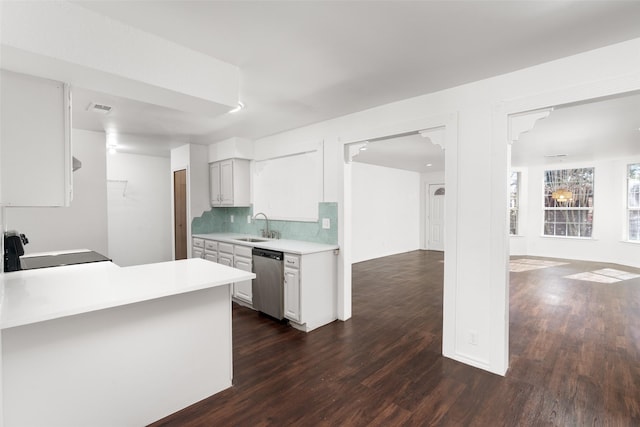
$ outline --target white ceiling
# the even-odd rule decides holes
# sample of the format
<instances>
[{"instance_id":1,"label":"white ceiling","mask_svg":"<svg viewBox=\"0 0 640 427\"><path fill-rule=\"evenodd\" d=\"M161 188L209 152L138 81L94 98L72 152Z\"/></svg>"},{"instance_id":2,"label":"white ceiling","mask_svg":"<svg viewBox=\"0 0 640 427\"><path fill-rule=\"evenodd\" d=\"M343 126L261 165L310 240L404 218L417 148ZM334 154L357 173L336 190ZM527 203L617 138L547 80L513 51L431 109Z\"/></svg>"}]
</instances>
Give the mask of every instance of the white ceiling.
<instances>
[{"instance_id":1,"label":"white ceiling","mask_svg":"<svg viewBox=\"0 0 640 427\"><path fill-rule=\"evenodd\" d=\"M554 165L591 161L597 159L617 158L640 155L640 92L581 103L555 107L548 117L538 121L532 131L523 134L512 146L512 166Z\"/></svg>"},{"instance_id":2,"label":"white ceiling","mask_svg":"<svg viewBox=\"0 0 640 427\"><path fill-rule=\"evenodd\" d=\"M78 111L74 112L75 127L102 131L107 125L122 133L154 135L160 145L177 138L203 143L219 141L233 136L254 139L380 105L512 71L640 36L640 1L299 1L125 1L75 1L93 11L238 66L241 73L240 98L248 107L240 113L211 118L190 116L174 110L119 100L106 100L118 105L110 118L92 116ZM99 95L83 93L83 88L75 88L75 98L100 102Z\"/></svg>"},{"instance_id":3,"label":"white ceiling","mask_svg":"<svg viewBox=\"0 0 640 427\"><path fill-rule=\"evenodd\" d=\"M437 172L444 171L445 152L440 146L432 143L429 138L422 137L417 131L416 133L370 142L366 145L366 149L358 153L353 159L353 161L399 169L403 169L418 172Z\"/></svg>"}]
</instances>

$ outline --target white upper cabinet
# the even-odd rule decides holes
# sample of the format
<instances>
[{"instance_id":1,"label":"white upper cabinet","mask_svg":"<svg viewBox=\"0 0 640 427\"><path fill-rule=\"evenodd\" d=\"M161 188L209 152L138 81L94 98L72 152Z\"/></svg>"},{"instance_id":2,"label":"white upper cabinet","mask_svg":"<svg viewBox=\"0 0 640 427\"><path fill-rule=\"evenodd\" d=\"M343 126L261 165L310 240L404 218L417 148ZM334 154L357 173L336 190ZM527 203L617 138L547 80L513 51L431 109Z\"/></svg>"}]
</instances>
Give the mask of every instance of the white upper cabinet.
<instances>
[{"instance_id":1,"label":"white upper cabinet","mask_svg":"<svg viewBox=\"0 0 640 427\"><path fill-rule=\"evenodd\" d=\"M249 167L250 161L243 159L230 159L216 162L210 164L210 181L211 203L212 207L221 206L250 206L250 171Z\"/></svg>"},{"instance_id":2,"label":"white upper cabinet","mask_svg":"<svg viewBox=\"0 0 640 427\"><path fill-rule=\"evenodd\" d=\"M4 70L0 70L0 111L1 115L0 128L0 202L6 206L69 206L72 198L71 113L71 99L69 87L63 83Z\"/></svg>"}]
</instances>

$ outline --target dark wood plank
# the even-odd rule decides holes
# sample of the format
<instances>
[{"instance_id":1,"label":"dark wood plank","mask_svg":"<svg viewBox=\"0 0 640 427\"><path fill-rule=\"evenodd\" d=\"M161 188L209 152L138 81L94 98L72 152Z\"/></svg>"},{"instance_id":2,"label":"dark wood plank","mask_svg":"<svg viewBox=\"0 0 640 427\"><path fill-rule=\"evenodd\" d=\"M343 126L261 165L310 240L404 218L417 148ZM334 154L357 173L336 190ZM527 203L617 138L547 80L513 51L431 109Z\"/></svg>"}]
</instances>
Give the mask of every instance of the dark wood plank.
<instances>
[{"instance_id":1,"label":"dark wood plank","mask_svg":"<svg viewBox=\"0 0 640 427\"><path fill-rule=\"evenodd\" d=\"M636 273L640 270L608 264L567 261L567 265L511 274L510 305L510 370L505 378L441 357L443 255L437 252L417 251L355 264L353 268L353 318L346 322L336 322L307 334L277 323L246 308L233 306L234 387L152 424L156 426L322 426L417 425L467 426L592 425L639 426L640 418L640 278L613 284L592 283L563 278L569 274L613 267Z\"/></svg>"}]
</instances>

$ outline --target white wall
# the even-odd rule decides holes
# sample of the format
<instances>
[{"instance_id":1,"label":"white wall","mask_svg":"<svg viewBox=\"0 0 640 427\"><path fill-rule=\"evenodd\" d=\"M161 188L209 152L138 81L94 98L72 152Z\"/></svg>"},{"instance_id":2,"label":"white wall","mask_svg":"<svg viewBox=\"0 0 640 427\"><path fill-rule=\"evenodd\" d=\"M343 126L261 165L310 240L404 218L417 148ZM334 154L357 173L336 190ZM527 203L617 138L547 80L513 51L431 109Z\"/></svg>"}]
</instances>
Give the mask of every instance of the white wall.
<instances>
[{"instance_id":1,"label":"white wall","mask_svg":"<svg viewBox=\"0 0 640 427\"><path fill-rule=\"evenodd\" d=\"M6 208L5 228L10 230L14 229L26 235L31 242L25 246L25 253L88 248L103 254L108 254L107 219L106 169L105 137L104 133L73 129L72 134L72 154L82 162L82 167L73 174L73 200L69 208L48 208L37 207L27 208Z\"/></svg>"},{"instance_id":2,"label":"white wall","mask_svg":"<svg viewBox=\"0 0 640 427\"><path fill-rule=\"evenodd\" d=\"M170 162L168 158L130 154L116 153L107 156L108 221L109 255L117 265L124 266L168 261L172 259L171 233L172 229L171 216L171 187ZM113 181L126 181L126 190L125 183Z\"/></svg>"},{"instance_id":3,"label":"white wall","mask_svg":"<svg viewBox=\"0 0 640 427\"><path fill-rule=\"evenodd\" d=\"M325 201L338 200L340 204L341 227L349 228L348 202L341 197L350 193L341 186L349 177L349 169L344 167L343 144L355 141L351 135L376 137L393 130L409 131L413 123L436 117L456 115L458 123L446 132L456 131L455 146L446 146L447 206L455 207L447 216L445 287L443 350L445 356L504 375L508 366L508 285L507 262L508 254L507 203L508 139L507 114L616 93L640 88L640 38L492 78L382 106L264 138L256 141L256 153L261 146L288 147L306 141L325 140L325 172ZM343 288L338 293L350 293L350 247L343 247L349 238L340 234L341 252L343 267L339 274ZM474 344L470 338L473 333L478 338Z\"/></svg>"},{"instance_id":4,"label":"white wall","mask_svg":"<svg viewBox=\"0 0 640 427\"><path fill-rule=\"evenodd\" d=\"M628 163L640 163L640 157L600 160L584 163L563 163L550 167L540 166L530 167L526 169L527 190L521 201L521 208L527 216L521 223L519 231L522 237L512 237L511 240L517 240L516 250L522 252L520 241L525 241L525 252L518 254L616 263L640 267L640 244L626 242L626 176ZM583 167L594 167L594 214L592 239L553 237L542 236L543 230L543 189L544 171L548 169L582 168Z\"/></svg>"},{"instance_id":5,"label":"white wall","mask_svg":"<svg viewBox=\"0 0 640 427\"><path fill-rule=\"evenodd\" d=\"M352 202L353 224L352 230L353 250L353 263L385 256L420 249L420 173L354 162L352 166Z\"/></svg>"}]
</instances>

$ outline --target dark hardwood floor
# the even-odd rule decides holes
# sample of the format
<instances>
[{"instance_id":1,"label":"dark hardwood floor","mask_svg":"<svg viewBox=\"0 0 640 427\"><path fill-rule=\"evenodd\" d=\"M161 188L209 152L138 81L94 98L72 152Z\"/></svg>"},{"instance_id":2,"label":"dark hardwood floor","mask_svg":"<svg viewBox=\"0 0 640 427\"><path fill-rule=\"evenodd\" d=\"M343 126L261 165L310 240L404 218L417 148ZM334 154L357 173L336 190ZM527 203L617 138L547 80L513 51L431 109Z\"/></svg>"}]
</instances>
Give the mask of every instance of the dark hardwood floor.
<instances>
[{"instance_id":1,"label":"dark hardwood floor","mask_svg":"<svg viewBox=\"0 0 640 427\"><path fill-rule=\"evenodd\" d=\"M639 274L639 270L607 264L567 261L569 264L511 274L510 303L510 369L505 378L441 357L443 264L441 252L418 251L355 264L353 268L353 318L346 322L336 322L307 334L277 323L246 308L233 306L234 386L158 422L153 426L394 426L398 425L487 426L640 426L640 279L604 284L562 278L569 274L613 267Z\"/></svg>"}]
</instances>

